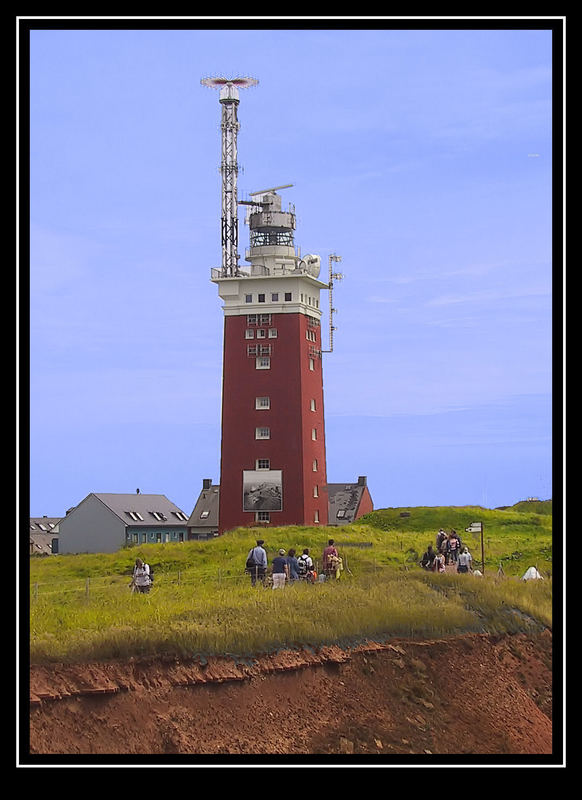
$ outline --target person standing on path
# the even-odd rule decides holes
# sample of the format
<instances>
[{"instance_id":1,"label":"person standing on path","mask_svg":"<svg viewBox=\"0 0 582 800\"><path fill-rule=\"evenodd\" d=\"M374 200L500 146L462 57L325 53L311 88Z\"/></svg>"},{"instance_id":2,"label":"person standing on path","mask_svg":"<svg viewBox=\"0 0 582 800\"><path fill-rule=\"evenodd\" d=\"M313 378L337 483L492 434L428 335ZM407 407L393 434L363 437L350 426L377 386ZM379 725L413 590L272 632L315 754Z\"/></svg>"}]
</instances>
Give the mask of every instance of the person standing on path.
<instances>
[{"instance_id":1,"label":"person standing on path","mask_svg":"<svg viewBox=\"0 0 582 800\"><path fill-rule=\"evenodd\" d=\"M256 585L257 580L264 584L267 567L267 555L263 546L265 541L259 538L255 547L250 550L247 556L246 570L250 572L252 586Z\"/></svg>"},{"instance_id":2,"label":"person standing on path","mask_svg":"<svg viewBox=\"0 0 582 800\"><path fill-rule=\"evenodd\" d=\"M285 558L285 550L281 548L277 557L273 558L272 567L273 589L285 588L285 583L289 576L289 568L287 558Z\"/></svg>"}]
</instances>

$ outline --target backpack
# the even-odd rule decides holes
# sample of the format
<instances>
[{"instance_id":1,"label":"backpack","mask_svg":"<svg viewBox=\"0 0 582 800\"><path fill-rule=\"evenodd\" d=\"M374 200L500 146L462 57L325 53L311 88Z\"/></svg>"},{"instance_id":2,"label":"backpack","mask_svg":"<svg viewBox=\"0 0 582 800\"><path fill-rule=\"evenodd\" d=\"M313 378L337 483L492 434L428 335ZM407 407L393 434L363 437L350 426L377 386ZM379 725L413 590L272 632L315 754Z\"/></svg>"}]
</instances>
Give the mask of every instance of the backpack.
<instances>
[{"instance_id":1,"label":"backpack","mask_svg":"<svg viewBox=\"0 0 582 800\"><path fill-rule=\"evenodd\" d=\"M302 555L298 559L298 571L300 576L305 576L308 571L307 560L308 556Z\"/></svg>"},{"instance_id":2,"label":"backpack","mask_svg":"<svg viewBox=\"0 0 582 800\"><path fill-rule=\"evenodd\" d=\"M255 560L254 553L255 547L248 554L245 566L245 570L252 570L259 566Z\"/></svg>"},{"instance_id":3,"label":"backpack","mask_svg":"<svg viewBox=\"0 0 582 800\"><path fill-rule=\"evenodd\" d=\"M149 575L150 583L153 583L154 581L154 572L153 568L149 565L147 565L149 568ZM145 563L144 566L146 566Z\"/></svg>"}]
</instances>

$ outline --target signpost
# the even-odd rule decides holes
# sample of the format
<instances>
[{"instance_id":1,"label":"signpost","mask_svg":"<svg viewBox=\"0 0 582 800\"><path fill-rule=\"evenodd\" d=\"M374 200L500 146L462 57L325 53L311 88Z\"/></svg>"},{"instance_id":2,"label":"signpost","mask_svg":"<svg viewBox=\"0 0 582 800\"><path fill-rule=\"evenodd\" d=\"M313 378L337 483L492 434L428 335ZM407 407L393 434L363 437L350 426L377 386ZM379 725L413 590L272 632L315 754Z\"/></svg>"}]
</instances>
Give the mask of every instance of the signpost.
<instances>
[{"instance_id":1,"label":"signpost","mask_svg":"<svg viewBox=\"0 0 582 800\"><path fill-rule=\"evenodd\" d=\"M481 542L482 568L483 575L484 573L484 550L483 523L479 521L480 522L472 522L464 531L473 533L480 534Z\"/></svg>"}]
</instances>

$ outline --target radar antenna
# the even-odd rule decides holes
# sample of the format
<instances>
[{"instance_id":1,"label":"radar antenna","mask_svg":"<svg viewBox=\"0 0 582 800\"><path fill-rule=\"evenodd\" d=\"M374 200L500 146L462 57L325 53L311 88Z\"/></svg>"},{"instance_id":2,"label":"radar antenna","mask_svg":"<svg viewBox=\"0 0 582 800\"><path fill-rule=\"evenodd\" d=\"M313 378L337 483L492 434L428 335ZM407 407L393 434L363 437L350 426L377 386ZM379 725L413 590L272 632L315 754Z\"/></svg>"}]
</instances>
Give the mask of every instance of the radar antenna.
<instances>
[{"instance_id":1,"label":"radar antenna","mask_svg":"<svg viewBox=\"0 0 582 800\"><path fill-rule=\"evenodd\" d=\"M240 127L237 118L237 107L239 103L238 89L249 88L258 84L258 80L250 77L227 78L223 77L207 77L200 80L203 86L220 90L219 100L221 104L222 156L221 164L222 188L221 238L222 244L222 264L221 273L222 277L239 276L238 231L237 177L239 168L237 161L237 134Z\"/></svg>"}]
</instances>

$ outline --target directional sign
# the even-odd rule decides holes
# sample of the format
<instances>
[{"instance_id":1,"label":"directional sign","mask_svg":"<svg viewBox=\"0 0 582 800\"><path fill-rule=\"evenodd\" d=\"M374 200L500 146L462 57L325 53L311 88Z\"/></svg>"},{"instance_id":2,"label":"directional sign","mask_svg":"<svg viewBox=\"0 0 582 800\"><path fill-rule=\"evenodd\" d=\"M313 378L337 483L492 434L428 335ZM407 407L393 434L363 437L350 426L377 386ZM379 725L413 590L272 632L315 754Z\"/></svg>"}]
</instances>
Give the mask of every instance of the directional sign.
<instances>
[{"instance_id":1,"label":"directional sign","mask_svg":"<svg viewBox=\"0 0 582 800\"><path fill-rule=\"evenodd\" d=\"M482 523L478 522L476 523L471 523L471 525L465 529L466 532L479 533L482 531Z\"/></svg>"}]
</instances>

